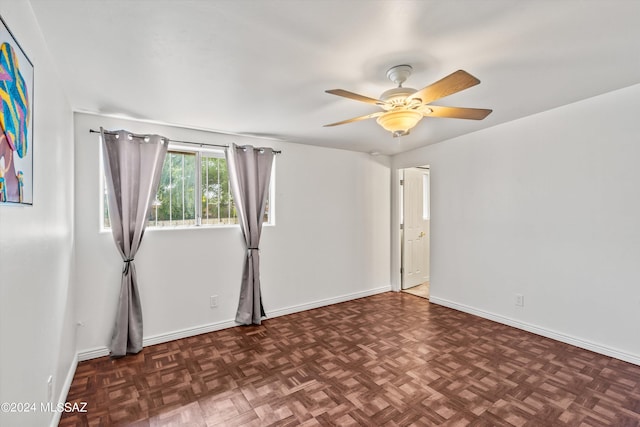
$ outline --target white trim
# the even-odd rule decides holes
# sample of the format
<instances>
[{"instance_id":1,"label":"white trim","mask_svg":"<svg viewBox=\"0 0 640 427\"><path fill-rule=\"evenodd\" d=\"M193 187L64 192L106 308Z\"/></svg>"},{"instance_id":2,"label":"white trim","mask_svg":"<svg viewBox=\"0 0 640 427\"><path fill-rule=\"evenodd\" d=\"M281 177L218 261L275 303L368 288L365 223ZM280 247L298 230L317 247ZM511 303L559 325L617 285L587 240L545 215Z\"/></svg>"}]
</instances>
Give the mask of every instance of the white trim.
<instances>
[{"instance_id":1,"label":"white trim","mask_svg":"<svg viewBox=\"0 0 640 427\"><path fill-rule=\"evenodd\" d=\"M107 356L109 355L109 351L107 347L98 347L90 349L81 351L78 352L78 361L80 362L97 358Z\"/></svg>"},{"instance_id":2,"label":"white trim","mask_svg":"<svg viewBox=\"0 0 640 427\"><path fill-rule=\"evenodd\" d=\"M387 292L392 290L390 285L380 287L371 289L364 291L357 292L336 297L325 299L303 304L288 307L267 312L268 317L272 318L294 313L308 310L334 304L370 296L381 293Z\"/></svg>"},{"instance_id":3,"label":"white trim","mask_svg":"<svg viewBox=\"0 0 640 427\"><path fill-rule=\"evenodd\" d=\"M175 340L233 327L239 325L235 322L231 320L198 326L156 335L144 338L143 341L143 347L159 344ZM79 352L78 357L79 361L84 361L110 355L109 354L109 349L106 347L99 347Z\"/></svg>"},{"instance_id":4,"label":"white trim","mask_svg":"<svg viewBox=\"0 0 640 427\"><path fill-rule=\"evenodd\" d=\"M170 332L149 337L143 339L143 347L164 343L175 340L185 338L202 334L234 327L239 325L235 321L230 320L198 326Z\"/></svg>"},{"instance_id":5,"label":"white trim","mask_svg":"<svg viewBox=\"0 0 640 427\"><path fill-rule=\"evenodd\" d=\"M433 303L477 316L542 336L587 350L634 364L640 366L640 356L627 353L623 351L568 335L509 318L498 314L488 312L462 304L436 297L431 296L429 300Z\"/></svg>"},{"instance_id":6,"label":"white trim","mask_svg":"<svg viewBox=\"0 0 640 427\"><path fill-rule=\"evenodd\" d=\"M71 363L64 383L62 387L58 401L58 408L65 403L73 380L79 360L78 354L76 354L73 359ZM62 413L61 411L55 411L51 420L50 427L55 427L59 425L60 420Z\"/></svg>"},{"instance_id":7,"label":"white trim","mask_svg":"<svg viewBox=\"0 0 640 427\"><path fill-rule=\"evenodd\" d=\"M367 290L356 292L335 297L278 309L267 312L267 318L272 318L303 311L352 300L390 291L392 290L391 285L387 285ZM156 335L149 337L143 338L143 347L158 344L202 334L238 326L239 324L232 320L228 320L215 323L198 326ZM84 361L109 355L109 351L107 347L98 347L78 352L78 361Z\"/></svg>"}]
</instances>

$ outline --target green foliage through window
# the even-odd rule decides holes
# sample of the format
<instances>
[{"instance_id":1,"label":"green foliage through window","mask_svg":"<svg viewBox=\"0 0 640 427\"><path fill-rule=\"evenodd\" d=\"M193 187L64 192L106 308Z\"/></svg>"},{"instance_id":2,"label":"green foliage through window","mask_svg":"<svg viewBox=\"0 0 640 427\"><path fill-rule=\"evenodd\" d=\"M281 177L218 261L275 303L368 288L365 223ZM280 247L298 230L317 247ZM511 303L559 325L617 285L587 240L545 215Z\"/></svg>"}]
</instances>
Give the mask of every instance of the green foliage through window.
<instances>
[{"instance_id":1,"label":"green foliage through window","mask_svg":"<svg viewBox=\"0 0 640 427\"><path fill-rule=\"evenodd\" d=\"M158 191L155 199L152 203L149 220L146 226L171 226L196 225L195 195L196 165L196 153L176 152L168 152L165 159Z\"/></svg>"},{"instance_id":2,"label":"green foliage through window","mask_svg":"<svg viewBox=\"0 0 640 427\"><path fill-rule=\"evenodd\" d=\"M201 224L237 224L237 214L234 207L230 189L228 176L227 163L224 158L210 157L202 157L201 179L202 196L201 211Z\"/></svg>"}]
</instances>

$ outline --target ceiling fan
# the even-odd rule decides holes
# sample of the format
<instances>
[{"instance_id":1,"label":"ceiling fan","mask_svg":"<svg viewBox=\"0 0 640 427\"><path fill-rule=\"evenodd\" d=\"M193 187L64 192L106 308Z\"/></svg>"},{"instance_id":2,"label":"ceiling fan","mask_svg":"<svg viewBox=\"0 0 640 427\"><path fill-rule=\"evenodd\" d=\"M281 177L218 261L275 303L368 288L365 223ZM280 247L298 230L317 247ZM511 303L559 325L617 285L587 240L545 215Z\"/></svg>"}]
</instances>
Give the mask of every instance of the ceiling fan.
<instances>
[{"instance_id":1,"label":"ceiling fan","mask_svg":"<svg viewBox=\"0 0 640 427\"><path fill-rule=\"evenodd\" d=\"M405 88L401 86L411 74L413 68L409 65L398 65L389 69L386 74L389 79L399 86L383 92L378 100L341 89L333 89L324 91L327 93L379 106L384 110L338 122L324 125L326 127L335 126L372 118L376 118L377 123L396 137L408 135L410 131L424 117L433 117L481 120L493 111L486 109L451 107L432 105L430 103L439 99L453 94L479 84L480 80L463 70L459 70L430 85L418 90L411 88Z\"/></svg>"}]
</instances>

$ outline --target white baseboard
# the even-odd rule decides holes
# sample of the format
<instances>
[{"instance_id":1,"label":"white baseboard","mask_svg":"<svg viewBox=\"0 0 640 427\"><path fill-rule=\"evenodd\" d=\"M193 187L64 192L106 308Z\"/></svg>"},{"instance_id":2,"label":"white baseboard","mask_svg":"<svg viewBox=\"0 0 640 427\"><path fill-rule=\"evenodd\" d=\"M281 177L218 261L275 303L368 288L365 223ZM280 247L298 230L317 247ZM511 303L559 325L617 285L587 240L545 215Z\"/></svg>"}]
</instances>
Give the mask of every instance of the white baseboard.
<instances>
[{"instance_id":1,"label":"white baseboard","mask_svg":"<svg viewBox=\"0 0 640 427\"><path fill-rule=\"evenodd\" d=\"M78 354L76 354L73 359L71 363L67 374L65 378L65 382L63 383L58 401L58 407L65 403L75 374L79 359L78 358ZM51 420L50 427L55 427L59 425L60 420L62 413L61 411L55 411Z\"/></svg>"},{"instance_id":2,"label":"white baseboard","mask_svg":"<svg viewBox=\"0 0 640 427\"><path fill-rule=\"evenodd\" d=\"M78 361L80 362L97 358L109 355L109 351L107 347L97 347L91 349L83 350L78 352Z\"/></svg>"},{"instance_id":3,"label":"white baseboard","mask_svg":"<svg viewBox=\"0 0 640 427\"><path fill-rule=\"evenodd\" d=\"M390 291L392 290L390 285L348 294L346 294L341 296L325 299L303 304L288 307L280 309L272 310L267 312L267 317L272 318L303 311L352 300Z\"/></svg>"},{"instance_id":4,"label":"white baseboard","mask_svg":"<svg viewBox=\"0 0 640 427\"><path fill-rule=\"evenodd\" d=\"M175 340L189 337L211 332L238 326L238 324L233 320L226 320L228 321L223 321L199 326L175 331L144 338L143 341L143 347L159 344Z\"/></svg>"},{"instance_id":5,"label":"white baseboard","mask_svg":"<svg viewBox=\"0 0 640 427\"><path fill-rule=\"evenodd\" d=\"M325 306L391 291L391 286L389 285L367 290L302 304L269 311L266 313L268 318L272 318ZM238 326L234 320L228 320L170 332L147 337L143 339L143 347L167 342L206 333ZM99 347L91 349L85 350L78 352L78 361L84 361L109 355L109 351L107 347Z\"/></svg>"},{"instance_id":6,"label":"white baseboard","mask_svg":"<svg viewBox=\"0 0 640 427\"><path fill-rule=\"evenodd\" d=\"M235 321L231 320L227 321L223 321L175 331L143 338L143 347L159 344L179 339L233 327L238 325ZM110 355L109 354L109 349L106 347L98 347L78 352L78 361L84 361L89 360Z\"/></svg>"},{"instance_id":7,"label":"white baseboard","mask_svg":"<svg viewBox=\"0 0 640 427\"><path fill-rule=\"evenodd\" d=\"M429 300L433 303L467 313L526 331L587 350L634 364L640 366L640 356L631 354L612 348L571 336L523 322L512 319L504 316L488 312L441 298L431 296Z\"/></svg>"}]
</instances>

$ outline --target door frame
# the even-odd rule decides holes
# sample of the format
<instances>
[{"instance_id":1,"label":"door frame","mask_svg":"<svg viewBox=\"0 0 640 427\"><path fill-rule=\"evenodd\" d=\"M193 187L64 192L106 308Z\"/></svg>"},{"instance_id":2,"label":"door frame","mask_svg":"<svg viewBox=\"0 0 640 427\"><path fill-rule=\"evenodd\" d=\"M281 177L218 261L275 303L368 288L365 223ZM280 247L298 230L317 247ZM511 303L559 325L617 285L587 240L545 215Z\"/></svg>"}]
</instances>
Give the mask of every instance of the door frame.
<instances>
[{"instance_id":1,"label":"door frame","mask_svg":"<svg viewBox=\"0 0 640 427\"><path fill-rule=\"evenodd\" d=\"M404 201L405 189L404 183L405 177L405 171L408 169L423 169L429 171L429 183L431 183L431 169L429 165L422 166L417 166L400 169L400 238L400 290L405 290L404 283L405 278L402 270L405 264L404 241L405 236L404 217L404 211L405 199ZM427 246L427 253L426 262L427 268L431 268L431 244L430 246L431 238L431 230L428 230L429 240ZM431 205L431 197L429 197L429 205ZM421 191L424 195L424 186ZM429 206L429 211L431 210L431 206ZM429 276L432 274L429 270ZM430 188L429 193L430 195Z\"/></svg>"},{"instance_id":2,"label":"door frame","mask_svg":"<svg viewBox=\"0 0 640 427\"><path fill-rule=\"evenodd\" d=\"M402 168L394 167L391 172L391 178L392 182L391 191L391 203L392 207L391 218L392 227L391 234L391 290L397 292L402 291L402 276L401 269L403 264L402 261L403 233L401 227L403 219L403 188L400 181L404 178L404 170L422 167L429 168L429 181L431 184L433 177L433 169L430 164L422 164L414 166L407 166ZM432 277L431 266L432 266L431 259L431 235L430 239L428 260L429 270L429 276ZM432 199L430 196L430 203Z\"/></svg>"},{"instance_id":3,"label":"door frame","mask_svg":"<svg viewBox=\"0 0 640 427\"><path fill-rule=\"evenodd\" d=\"M400 249L401 269L400 286L401 290L409 289L414 286L423 282L423 280L429 280L430 243L430 231L428 225L430 219L424 217L424 201L425 192L423 174L429 176L426 183L430 183L430 170L429 166L420 166L416 167L405 168L401 170L401 181L400 208L401 213L400 220L402 225L400 232L401 242ZM409 175L416 174L420 177L419 191L423 194L417 197L422 197L421 202L414 207L420 212L419 217L423 219L420 227L424 226L423 232L426 232L427 240L424 244L424 252L426 256L421 256L426 277L423 273L419 279L421 281L416 283L414 278L409 286L407 275L409 273L403 270L407 267L406 263L408 254L406 253L407 223L407 218L405 210L408 201L406 197L407 193L407 176L410 171ZM429 198L426 203L430 203Z\"/></svg>"}]
</instances>

